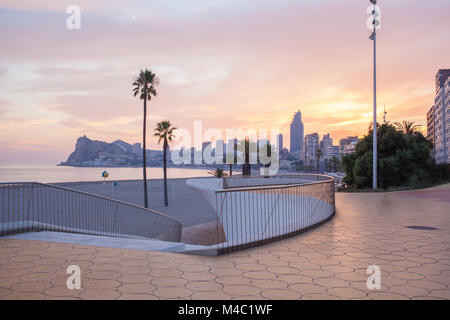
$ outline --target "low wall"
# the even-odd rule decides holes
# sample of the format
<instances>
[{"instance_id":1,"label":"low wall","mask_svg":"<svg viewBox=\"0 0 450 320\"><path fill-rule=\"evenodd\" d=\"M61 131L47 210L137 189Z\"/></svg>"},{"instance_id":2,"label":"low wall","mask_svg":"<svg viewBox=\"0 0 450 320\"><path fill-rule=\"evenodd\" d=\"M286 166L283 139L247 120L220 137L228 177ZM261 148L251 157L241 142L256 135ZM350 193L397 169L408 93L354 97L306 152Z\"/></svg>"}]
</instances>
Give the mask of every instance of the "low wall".
<instances>
[{"instance_id":1,"label":"low wall","mask_svg":"<svg viewBox=\"0 0 450 320\"><path fill-rule=\"evenodd\" d=\"M234 185L247 183L247 187L222 187L227 183L227 179L188 179L187 184L199 191L215 210L217 215L217 228L223 229L222 233L217 232L217 234L225 234L226 240L218 239L215 248L218 254L246 248L296 234L323 222L330 218L335 213L334 186L334 178L321 175L290 175L288 176L276 176L266 180L262 177L255 177L254 182L251 178L233 178ZM262 186L257 186L258 181Z\"/></svg>"}]
</instances>

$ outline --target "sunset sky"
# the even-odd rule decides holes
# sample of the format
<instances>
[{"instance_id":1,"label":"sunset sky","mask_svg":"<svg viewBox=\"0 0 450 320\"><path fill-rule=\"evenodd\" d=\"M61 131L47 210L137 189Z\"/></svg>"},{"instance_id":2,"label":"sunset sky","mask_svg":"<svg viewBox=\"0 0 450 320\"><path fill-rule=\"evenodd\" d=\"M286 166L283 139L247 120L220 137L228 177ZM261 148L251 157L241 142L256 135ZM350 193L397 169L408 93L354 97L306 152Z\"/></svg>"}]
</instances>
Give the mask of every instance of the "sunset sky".
<instances>
[{"instance_id":1,"label":"sunset sky","mask_svg":"<svg viewBox=\"0 0 450 320\"><path fill-rule=\"evenodd\" d=\"M203 120L203 128L279 129L284 135L285 146L289 146L289 124L295 111L301 110L306 132L331 133L335 144L344 136L365 134L372 118L372 43L368 38L370 32L366 26L368 0L126 0L0 0L0 163L58 163L66 160L79 136L86 134L89 138L111 142L118 138L133 143L142 141L142 102L133 96L131 83L141 68L150 68L160 77L159 94L149 105L149 127L152 131L157 121L168 119L177 127L192 129L194 120ZM450 0L381 0L382 18L378 38L379 120L386 104L388 121L410 120L425 125L426 113L434 100L434 75L439 68L450 68ZM81 7L81 30L66 29L67 8L71 3ZM160 148L153 137L149 134L150 148Z\"/></svg>"}]
</instances>

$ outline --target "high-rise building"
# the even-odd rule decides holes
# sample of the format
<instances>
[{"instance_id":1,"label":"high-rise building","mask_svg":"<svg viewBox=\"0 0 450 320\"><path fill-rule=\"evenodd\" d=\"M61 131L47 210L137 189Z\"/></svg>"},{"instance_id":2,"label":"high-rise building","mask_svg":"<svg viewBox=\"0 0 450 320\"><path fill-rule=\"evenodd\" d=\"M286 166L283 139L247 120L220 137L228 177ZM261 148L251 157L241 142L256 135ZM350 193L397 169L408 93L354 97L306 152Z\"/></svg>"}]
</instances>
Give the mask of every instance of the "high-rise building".
<instances>
[{"instance_id":1,"label":"high-rise building","mask_svg":"<svg viewBox=\"0 0 450 320\"><path fill-rule=\"evenodd\" d=\"M450 69L439 69L435 77L435 84L436 96L444 86L445 83L450 75Z\"/></svg>"},{"instance_id":2,"label":"high-rise building","mask_svg":"<svg viewBox=\"0 0 450 320\"><path fill-rule=\"evenodd\" d=\"M232 154L236 155L236 152L238 144L238 139L236 138L232 138L234 139L229 139L227 144L226 145L226 149L224 151L225 154Z\"/></svg>"},{"instance_id":3,"label":"high-rise building","mask_svg":"<svg viewBox=\"0 0 450 320\"><path fill-rule=\"evenodd\" d=\"M450 163L450 96L450 69L439 69L435 77L436 91L436 96L434 102L434 123L433 127L434 135L434 146L433 153L437 164L446 163Z\"/></svg>"},{"instance_id":4,"label":"high-rise building","mask_svg":"<svg viewBox=\"0 0 450 320\"><path fill-rule=\"evenodd\" d=\"M359 140L360 139L356 136L349 136L347 137L339 140L339 151L341 155L349 154L349 153L353 152L356 145Z\"/></svg>"},{"instance_id":5,"label":"high-rise building","mask_svg":"<svg viewBox=\"0 0 450 320\"><path fill-rule=\"evenodd\" d=\"M329 133L325 135L324 134L320 144L320 149L322 150L324 159L331 159L331 152L332 154L333 141Z\"/></svg>"},{"instance_id":6,"label":"high-rise building","mask_svg":"<svg viewBox=\"0 0 450 320\"><path fill-rule=\"evenodd\" d=\"M212 143L209 141L205 141L207 142L202 142L202 151L203 151L208 147L212 148L210 147L212 147Z\"/></svg>"},{"instance_id":7,"label":"high-rise building","mask_svg":"<svg viewBox=\"0 0 450 320\"><path fill-rule=\"evenodd\" d=\"M445 95L446 115L446 140L447 158L446 163L450 163L450 76L446 79L445 86Z\"/></svg>"},{"instance_id":8,"label":"high-rise building","mask_svg":"<svg viewBox=\"0 0 450 320\"><path fill-rule=\"evenodd\" d=\"M331 159L335 158L340 159L340 157L339 146L332 146L328 151L328 159Z\"/></svg>"},{"instance_id":9,"label":"high-rise building","mask_svg":"<svg viewBox=\"0 0 450 320\"><path fill-rule=\"evenodd\" d=\"M259 147L263 147L265 145L270 144L270 141L267 139L258 139L257 142L258 149Z\"/></svg>"},{"instance_id":10,"label":"high-rise building","mask_svg":"<svg viewBox=\"0 0 450 320\"><path fill-rule=\"evenodd\" d=\"M226 149L225 148L226 144L225 144L223 139L217 139L215 143L215 155L222 155L226 153Z\"/></svg>"},{"instance_id":11,"label":"high-rise building","mask_svg":"<svg viewBox=\"0 0 450 320\"><path fill-rule=\"evenodd\" d=\"M229 139L227 145L227 152L231 152L235 150L235 149L238 144L238 139L236 138L232 138L234 139ZM231 150L228 150L229 149Z\"/></svg>"},{"instance_id":12,"label":"high-rise building","mask_svg":"<svg viewBox=\"0 0 450 320\"><path fill-rule=\"evenodd\" d=\"M304 158L305 162L305 166L315 166L316 164L316 152L319 148L319 137L318 133L314 133L306 135L304 142L305 153Z\"/></svg>"},{"instance_id":13,"label":"high-rise building","mask_svg":"<svg viewBox=\"0 0 450 320\"><path fill-rule=\"evenodd\" d=\"M435 108L436 107L432 106L427 113L427 134L426 136L429 141L433 144L433 150L432 154L434 158L435 132L434 134L435 115Z\"/></svg>"},{"instance_id":14,"label":"high-rise building","mask_svg":"<svg viewBox=\"0 0 450 320\"><path fill-rule=\"evenodd\" d=\"M300 160L303 160L304 148L303 144L304 142L304 127L301 116L301 112L299 111L297 112L296 112L293 118L292 122L290 126L290 152L298 154Z\"/></svg>"},{"instance_id":15,"label":"high-rise building","mask_svg":"<svg viewBox=\"0 0 450 320\"><path fill-rule=\"evenodd\" d=\"M283 150L283 134L278 134L277 137L277 144L276 146L280 152Z\"/></svg>"}]
</instances>

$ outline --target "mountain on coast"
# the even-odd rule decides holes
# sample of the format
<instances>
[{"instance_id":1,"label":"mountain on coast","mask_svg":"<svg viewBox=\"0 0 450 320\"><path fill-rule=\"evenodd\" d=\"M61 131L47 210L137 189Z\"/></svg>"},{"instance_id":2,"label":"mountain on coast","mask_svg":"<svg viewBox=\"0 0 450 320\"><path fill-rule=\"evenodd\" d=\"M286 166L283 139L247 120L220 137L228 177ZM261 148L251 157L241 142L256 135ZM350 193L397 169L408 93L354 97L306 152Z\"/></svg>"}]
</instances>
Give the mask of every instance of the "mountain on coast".
<instances>
[{"instance_id":1,"label":"mountain on coast","mask_svg":"<svg viewBox=\"0 0 450 320\"><path fill-rule=\"evenodd\" d=\"M132 145L121 140L117 140L111 143L89 139L86 135L78 138L75 147L75 149L70 155L66 161L61 163L60 165L67 166L108 166L106 165L115 166L140 166L140 161L141 151L140 144L136 144Z\"/></svg>"}]
</instances>

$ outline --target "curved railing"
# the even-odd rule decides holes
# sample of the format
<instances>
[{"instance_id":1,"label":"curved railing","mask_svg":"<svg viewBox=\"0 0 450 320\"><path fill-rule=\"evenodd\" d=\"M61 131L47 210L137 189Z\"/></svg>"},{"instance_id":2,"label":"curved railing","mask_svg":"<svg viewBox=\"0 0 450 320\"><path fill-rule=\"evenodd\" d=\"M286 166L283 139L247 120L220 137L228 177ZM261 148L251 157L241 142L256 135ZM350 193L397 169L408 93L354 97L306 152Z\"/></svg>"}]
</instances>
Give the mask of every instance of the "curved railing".
<instances>
[{"instance_id":1,"label":"curved railing","mask_svg":"<svg viewBox=\"0 0 450 320\"><path fill-rule=\"evenodd\" d=\"M231 188L260 186L281 185L305 184L317 181L329 181L334 178L326 175L318 174L278 174L280 175L260 176L244 176L240 175L224 177L223 182L223 188L226 189Z\"/></svg>"},{"instance_id":2,"label":"curved railing","mask_svg":"<svg viewBox=\"0 0 450 320\"><path fill-rule=\"evenodd\" d=\"M87 193L53 185L32 182L30 183L0 183L0 236L33 231L54 231L128 238L146 238L177 242L181 241L181 223L159 212L131 204Z\"/></svg>"},{"instance_id":3,"label":"curved railing","mask_svg":"<svg viewBox=\"0 0 450 320\"><path fill-rule=\"evenodd\" d=\"M243 176L223 178L223 189L215 190L217 218L217 250L218 254L246 248L292 236L320 224L332 217L335 212L335 182L333 177L324 175L298 174L300 175L286 175L241 177Z\"/></svg>"}]
</instances>

